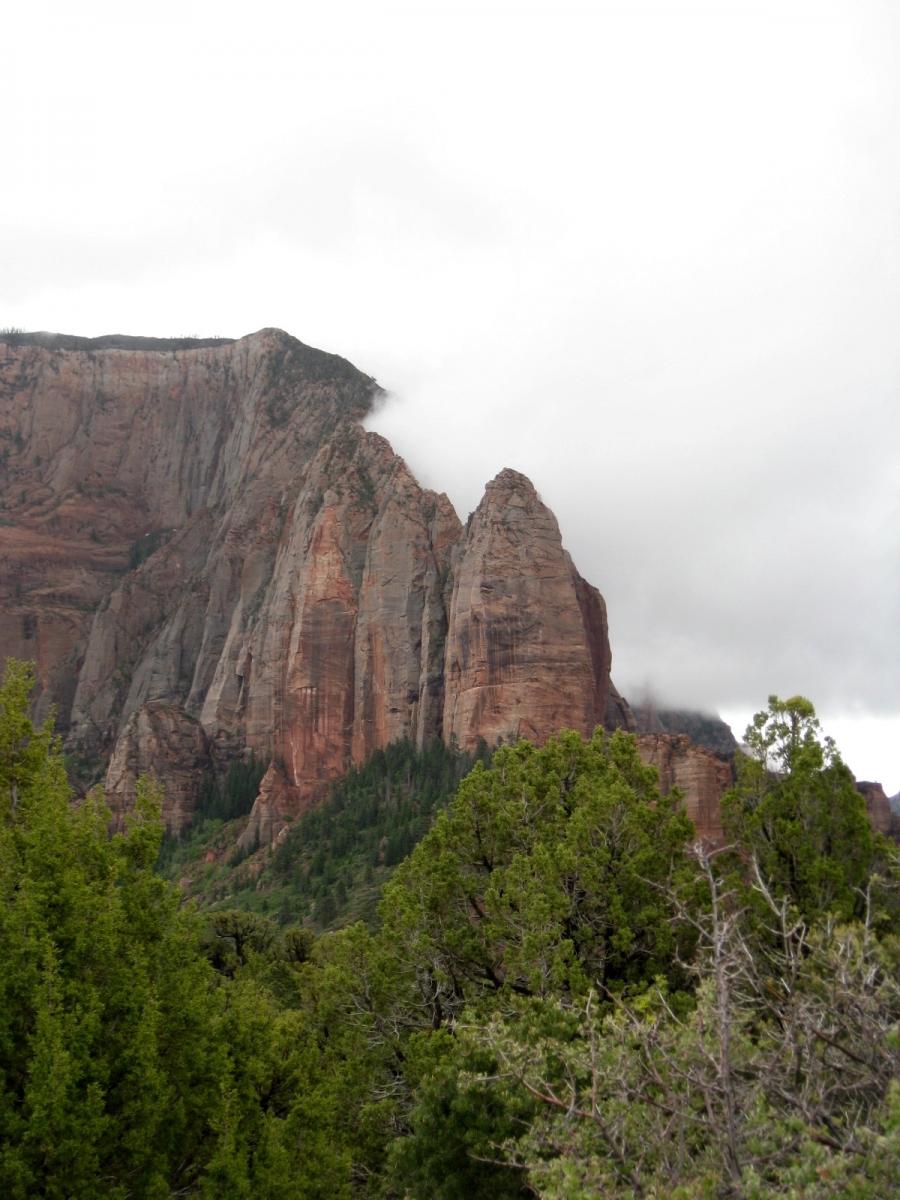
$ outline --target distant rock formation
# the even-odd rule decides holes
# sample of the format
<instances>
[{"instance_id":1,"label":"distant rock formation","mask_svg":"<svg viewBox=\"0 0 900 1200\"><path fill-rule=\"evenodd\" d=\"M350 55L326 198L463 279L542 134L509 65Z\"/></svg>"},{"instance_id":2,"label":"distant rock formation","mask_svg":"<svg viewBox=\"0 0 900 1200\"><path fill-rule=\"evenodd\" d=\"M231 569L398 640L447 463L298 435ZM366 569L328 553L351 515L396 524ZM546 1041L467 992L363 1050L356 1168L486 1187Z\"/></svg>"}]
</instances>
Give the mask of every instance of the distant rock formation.
<instances>
[{"instance_id":1,"label":"distant rock formation","mask_svg":"<svg viewBox=\"0 0 900 1200\"><path fill-rule=\"evenodd\" d=\"M871 825L877 832L887 835L891 835L893 831L893 815L890 801L880 783L868 781L856 781L856 790L864 797Z\"/></svg>"},{"instance_id":2,"label":"distant rock formation","mask_svg":"<svg viewBox=\"0 0 900 1200\"><path fill-rule=\"evenodd\" d=\"M542 503L529 479L507 468L491 481L453 556L445 668L444 739L471 749L480 737L490 744L521 737L540 741L551 731L568 726L587 733L598 725L628 725L630 714L610 681L611 660L605 603L599 592L580 577L563 547L556 519Z\"/></svg>"},{"instance_id":3,"label":"distant rock formation","mask_svg":"<svg viewBox=\"0 0 900 1200\"><path fill-rule=\"evenodd\" d=\"M639 704L631 703L637 733L642 734L683 734L688 736L692 742L724 758L732 758L738 748L738 744L729 725L716 715L687 709L661 708L652 703L644 702Z\"/></svg>"},{"instance_id":4,"label":"distant rock formation","mask_svg":"<svg viewBox=\"0 0 900 1200\"><path fill-rule=\"evenodd\" d=\"M5 653L38 661L40 714L53 703L70 748L108 763L106 790L118 813L131 806L137 774L151 769L166 784L166 823L178 833L196 812L203 775L250 751L270 764L245 840L267 841L350 767L393 739L443 736L464 746L524 736L540 741L563 725L587 734L597 725L634 727L629 708L612 686L605 606L599 592L580 577L563 548L557 523L524 475L501 471L464 530L446 496L423 490L385 440L361 427L379 387L346 361L306 346L278 330L265 330L234 342L25 335L0 342L0 642Z\"/></svg>"},{"instance_id":5,"label":"distant rock formation","mask_svg":"<svg viewBox=\"0 0 900 1200\"><path fill-rule=\"evenodd\" d=\"M109 794L117 798L119 809L117 815L121 824L122 810L133 807L137 779L143 775L159 774L164 778L167 827L178 833L190 824L197 809L203 783L211 766L208 741L202 726L181 708L161 699L145 703L128 718L115 744L106 776L106 787Z\"/></svg>"},{"instance_id":6,"label":"distant rock formation","mask_svg":"<svg viewBox=\"0 0 900 1200\"><path fill-rule=\"evenodd\" d=\"M650 733L637 736L639 754L644 762L656 768L659 775L661 791L666 795L676 786L683 793L685 810L694 823L698 837L711 845L720 845L723 841L721 798L734 781L733 764L702 746L696 744L685 734Z\"/></svg>"}]
</instances>

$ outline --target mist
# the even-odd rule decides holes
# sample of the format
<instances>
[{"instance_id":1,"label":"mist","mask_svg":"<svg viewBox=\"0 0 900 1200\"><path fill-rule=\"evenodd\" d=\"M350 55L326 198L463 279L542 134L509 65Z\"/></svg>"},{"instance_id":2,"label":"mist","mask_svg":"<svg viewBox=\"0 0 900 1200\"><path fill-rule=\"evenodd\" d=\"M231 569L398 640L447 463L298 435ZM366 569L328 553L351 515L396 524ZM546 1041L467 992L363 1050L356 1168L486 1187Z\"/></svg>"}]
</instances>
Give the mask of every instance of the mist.
<instances>
[{"instance_id":1,"label":"mist","mask_svg":"<svg viewBox=\"0 0 900 1200\"><path fill-rule=\"evenodd\" d=\"M163 3L147 10L90 1L74 11L59 3L11 13L6 34L16 49L0 89L10 121L4 142L9 174L0 203L0 323L81 334L240 335L269 324L350 359L389 390L389 400L371 419L426 484L448 494L463 518L504 465L526 472L553 510L579 571L602 590L609 608L615 681L626 694L649 688L661 701L721 711L741 722L772 693L808 695L842 733L852 769L900 790L900 451L900 88L900 11L878 0L530 5L506 3L297 6Z\"/></svg>"}]
</instances>

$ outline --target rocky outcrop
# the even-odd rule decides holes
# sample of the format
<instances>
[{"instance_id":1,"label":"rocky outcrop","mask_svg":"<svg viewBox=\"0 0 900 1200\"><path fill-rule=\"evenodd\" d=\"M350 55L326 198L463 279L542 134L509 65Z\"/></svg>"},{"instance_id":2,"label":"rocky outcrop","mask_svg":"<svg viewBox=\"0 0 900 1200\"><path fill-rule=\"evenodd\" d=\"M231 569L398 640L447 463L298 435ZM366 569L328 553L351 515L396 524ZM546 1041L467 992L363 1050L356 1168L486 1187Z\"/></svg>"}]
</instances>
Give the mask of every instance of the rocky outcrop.
<instances>
[{"instance_id":1,"label":"rocky outcrop","mask_svg":"<svg viewBox=\"0 0 900 1200\"><path fill-rule=\"evenodd\" d=\"M197 809L204 781L208 776L211 765L207 738L201 726L180 708L162 700L144 704L129 718L116 742L106 777L106 788L118 827L122 826L127 812L134 806L137 779L141 776L161 777L165 787L165 812L167 828L173 834L180 834L191 822Z\"/></svg>"},{"instance_id":2,"label":"rocky outcrop","mask_svg":"<svg viewBox=\"0 0 900 1200\"><path fill-rule=\"evenodd\" d=\"M733 757L714 752L694 742L687 734L637 733L638 750L643 761L658 770L661 791L666 795L675 787L682 793L685 811L694 823L698 837L710 846L721 846L724 841L720 801L735 779ZM871 826L880 833L895 837L895 818L881 784L862 781L856 783L857 791L864 797Z\"/></svg>"},{"instance_id":3,"label":"rocky outcrop","mask_svg":"<svg viewBox=\"0 0 900 1200\"><path fill-rule=\"evenodd\" d=\"M183 684L204 644L217 635L217 607L228 607L228 579L239 551L240 531L252 529L340 422L360 418L368 409L375 384L341 359L312 350L277 330L266 330L233 343L155 342L150 350L127 339L89 341L45 336L0 343L0 636L5 653L37 660L40 714L54 701L59 725L92 753L110 751L118 728L146 698L180 698L184 688L133 676L162 622ZM156 546L151 570L135 573L141 556ZM108 614L95 630L98 609Z\"/></svg>"},{"instance_id":4,"label":"rocky outcrop","mask_svg":"<svg viewBox=\"0 0 900 1200\"><path fill-rule=\"evenodd\" d=\"M890 801L880 783L868 781L857 781L855 786L857 790L865 799L867 811L871 825L876 832L888 835L892 835L892 813Z\"/></svg>"},{"instance_id":5,"label":"rocky outcrop","mask_svg":"<svg viewBox=\"0 0 900 1200\"><path fill-rule=\"evenodd\" d=\"M246 825L237 840L237 851L243 854L251 854L261 846L271 845L288 825L302 813L304 806L298 803L297 795L284 773L275 763L271 763L261 782L259 792Z\"/></svg>"},{"instance_id":6,"label":"rocky outcrop","mask_svg":"<svg viewBox=\"0 0 900 1200\"><path fill-rule=\"evenodd\" d=\"M138 774L153 773L166 785L166 825L177 834L193 820L205 779L251 751L269 765L240 847L267 844L350 767L390 741L407 737L422 745L437 735L466 747L524 736L540 742L563 725L588 733L596 726L636 728L632 713L611 682L607 615L602 597L576 570L562 545L558 524L527 478L509 469L498 474L464 529L446 497L422 488L386 442L360 425L379 388L346 361L306 346L278 330L265 330L237 341L15 336L0 345L0 652L38 662L38 717L53 703L69 748L106 765L105 784L118 822L133 803ZM701 837L720 841L719 798L731 782L732 737L721 722L695 714L650 709L637 712L642 758L658 768L664 790L678 786ZM897 818L878 784L860 783L874 828L896 833Z\"/></svg>"},{"instance_id":7,"label":"rocky outcrop","mask_svg":"<svg viewBox=\"0 0 900 1200\"><path fill-rule=\"evenodd\" d=\"M349 426L340 438L327 443L311 465L305 484L286 516L280 543L256 613L249 622L235 612L200 712L204 727L213 730L243 729L244 742L260 755L278 762L299 807L378 746L405 736L423 742L439 733L443 696L440 653L447 627L444 593L451 548L461 527L447 499L421 489L402 462L380 436Z\"/></svg>"},{"instance_id":8,"label":"rocky outcrop","mask_svg":"<svg viewBox=\"0 0 900 1200\"><path fill-rule=\"evenodd\" d=\"M738 744L728 724L716 715L688 709L662 708L651 702L631 705L637 734L654 733L685 734L697 745L704 747L720 757L732 759L738 748Z\"/></svg>"},{"instance_id":9,"label":"rocky outcrop","mask_svg":"<svg viewBox=\"0 0 900 1200\"><path fill-rule=\"evenodd\" d=\"M446 496L423 490L384 440L360 427L378 385L343 360L305 346L275 329L235 341L206 343L28 337L0 346L0 441L4 467L0 537L0 634L5 652L38 659L42 708L53 700L70 745L108 763L107 790L119 814L132 802L136 773L152 769L167 785L166 819L171 830L182 830L196 808L199 776L251 751L271 765L247 831L247 843L269 839L352 765L395 738L455 738L462 746L524 735L539 741L561 726L630 725L630 710L612 686L606 612L601 595L578 575L561 543L558 525L527 479L513 471L500 472L464 531Z\"/></svg>"},{"instance_id":10,"label":"rocky outcrop","mask_svg":"<svg viewBox=\"0 0 900 1200\"><path fill-rule=\"evenodd\" d=\"M610 653L605 605L599 593L579 576L563 547L557 522L528 479L513 470L503 470L489 485L454 556L445 666L444 739L472 749L479 737L490 743L522 737L540 741L553 731L566 726L586 734L606 722L608 710L615 705L610 683Z\"/></svg>"},{"instance_id":11,"label":"rocky outcrop","mask_svg":"<svg viewBox=\"0 0 900 1200\"><path fill-rule=\"evenodd\" d=\"M639 753L643 761L657 769L662 793L667 794L676 786L683 794L685 811L694 823L698 837L713 846L722 844L721 797L734 781L733 769L730 763L708 750L695 744L685 735L661 734L640 734L637 738Z\"/></svg>"}]
</instances>

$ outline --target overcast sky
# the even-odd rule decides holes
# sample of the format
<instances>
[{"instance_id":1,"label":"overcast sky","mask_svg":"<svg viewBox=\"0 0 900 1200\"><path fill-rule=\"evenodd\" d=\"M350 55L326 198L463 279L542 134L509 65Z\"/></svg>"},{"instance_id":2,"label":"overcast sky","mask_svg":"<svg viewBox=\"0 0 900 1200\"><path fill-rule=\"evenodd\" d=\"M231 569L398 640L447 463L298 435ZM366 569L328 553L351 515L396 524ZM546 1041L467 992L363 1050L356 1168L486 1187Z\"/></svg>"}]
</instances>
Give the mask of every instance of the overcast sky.
<instances>
[{"instance_id":1,"label":"overcast sky","mask_svg":"<svg viewBox=\"0 0 900 1200\"><path fill-rule=\"evenodd\" d=\"M502 466L526 471L552 508L579 569L608 599L616 683L626 692L718 710L741 726L770 693L809 695L856 773L900 790L900 5L892 0L711 0L705 3L505 3L191 3L83 3L18 4L4 14L0 191L0 324L71 332L238 336L270 324L347 358L379 379L393 397L369 425L386 435L426 485L448 492L463 519Z\"/></svg>"}]
</instances>

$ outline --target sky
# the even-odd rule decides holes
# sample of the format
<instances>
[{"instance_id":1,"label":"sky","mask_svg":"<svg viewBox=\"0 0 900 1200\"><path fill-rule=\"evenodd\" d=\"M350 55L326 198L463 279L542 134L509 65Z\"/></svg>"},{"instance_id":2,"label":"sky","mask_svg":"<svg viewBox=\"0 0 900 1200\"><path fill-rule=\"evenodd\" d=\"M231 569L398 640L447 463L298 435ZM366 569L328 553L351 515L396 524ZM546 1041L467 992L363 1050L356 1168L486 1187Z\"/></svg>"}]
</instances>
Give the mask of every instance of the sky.
<instances>
[{"instance_id":1,"label":"sky","mask_svg":"<svg viewBox=\"0 0 900 1200\"><path fill-rule=\"evenodd\" d=\"M900 12L894 0L724 0L655 2L301 3L157 2L148 6L54 0L5 12L0 205L0 325L84 334L239 336L270 325L352 360L390 393L368 425L387 436L425 485L447 493L464 519L503 466L525 471L555 513L577 567L607 598L616 684L626 693L720 712L740 730L771 693L808 695L855 773L900 791Z\"/></svg>"}]
</instances>

